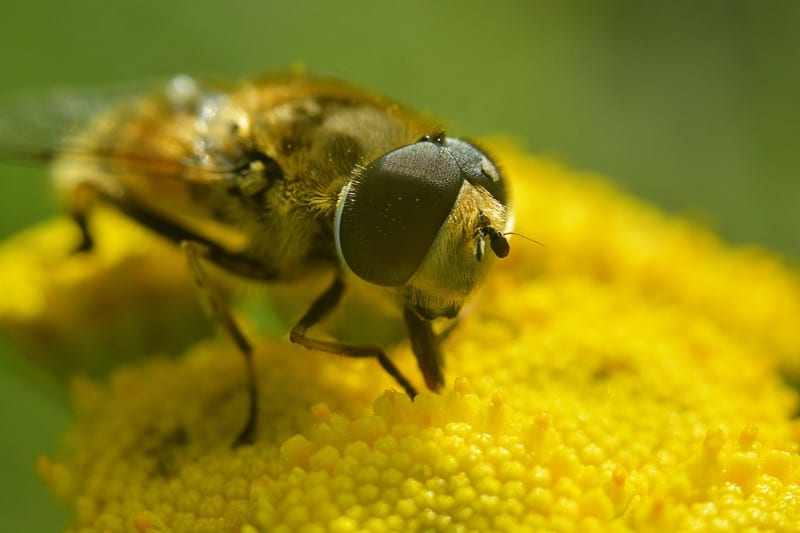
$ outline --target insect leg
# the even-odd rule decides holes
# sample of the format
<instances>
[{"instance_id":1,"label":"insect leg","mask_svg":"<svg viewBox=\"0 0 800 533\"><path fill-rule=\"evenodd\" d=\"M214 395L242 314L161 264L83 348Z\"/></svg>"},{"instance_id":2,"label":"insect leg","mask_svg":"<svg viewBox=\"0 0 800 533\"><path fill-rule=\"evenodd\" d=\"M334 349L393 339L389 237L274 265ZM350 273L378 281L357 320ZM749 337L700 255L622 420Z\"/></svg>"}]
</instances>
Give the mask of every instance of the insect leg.
<instances>
[{"instance_id":1,"label":"insect leg","mask_svg":"<svg viewBox=\"0 0 800 533\"><path fill-rule=\"evenodd\" d=\"M252 347L233 318L228 307L219 291L210 283L201 261L207 254L202 243L186 240L180 243L182 248L186 253L194 283L204 305L211 315L217 319L244 357L246 369L246 378L248 390L249 408L248 416L245 424L234 442L234 446L254 443L258 409L258 393L253 358L253 351Z\"/></svg>"},{"instance_id":2,"label":"insect leg","mask_svg":"<svg viewBox=\"0 0 800 533\"><path fill-rule=\"evenodd\" d=\"M292 329L290 335L291 342L303 345L308 348L348 357L360 358L371 357L376 358L385 371L392 376L412 399L417 395L417 391L401 373L388 357L382 348L376 345L347 343L334 341L328 341L307 337L306 331L326 317L336 306L340 300L344 290L344 284L341 278L337 277L326 291L314 301L309 309Z\"/></svg>"},{"instance_id":3,"label":"insect leg","mask_svg":"<svg viewBox=\"0 0 800 533\"><path fill-rule=\"evenodd\" d=\"M125 215L158 235L180 245L185 241L192 242L202 248L203 258L227 271L240 276L259 281L274 281L278 275L271 269L266 267L263 263L244 254L231 252L209 239L176 222L154 212L142 206L131 199L126 200L114 197L104 193L97 193L98 197L103 201L111 204Z\"/></svg>"},{"instance_id":4,"label":"insect leg","mask_svg":"<svg viewBox=\"0 0 800 533\"><path fill-rule=\"evenodd\" d=\"M405 306L403 312L409 335L413 352L429 389L433 391L438 391L444 383L443 370L443 359L440 347L440 337L434 332L430 321L422 319L409 307Z\"/></svg>"},{"instance_id":5,"label":"insect leg","mask_svg":"<svg viewBox=\"0 0 800 533\"><path fill-rule=\"evenodd\" d=\"M180 245L185 251L194 282L206 308L222 325L244 357L249 403L249 409L247 421L234 443L235 446L252 443L255 435L258 407L257 383L255 375L252 348L231 315L221 295L209 282L201 263L201 259L209 261L232 273L260 281L267 281L276 278L275 272L256 260L243 254L231 253L212 241L173 221L158 214L135 202L131 197L121 198L110 195L87 184L86 192L114 206L127 216L151 231ZM79 212L85 225L88 202L85 208Z\"/></svg>"},{"instance_id":6,"label":"insect leg","mask_svg":"<svg viewBox=\"0 0 800 533\"><path fill-rule=\"evenodd\" d=\"M81 242L73 251L73 253L82 253L91 251L94 246L94 240L88 226L88 214L92 204L99 195L98 189L87 181L76 186L70 195L68 208L70 215L78 226L81 236Z\"/></svg>"}]
</instances>

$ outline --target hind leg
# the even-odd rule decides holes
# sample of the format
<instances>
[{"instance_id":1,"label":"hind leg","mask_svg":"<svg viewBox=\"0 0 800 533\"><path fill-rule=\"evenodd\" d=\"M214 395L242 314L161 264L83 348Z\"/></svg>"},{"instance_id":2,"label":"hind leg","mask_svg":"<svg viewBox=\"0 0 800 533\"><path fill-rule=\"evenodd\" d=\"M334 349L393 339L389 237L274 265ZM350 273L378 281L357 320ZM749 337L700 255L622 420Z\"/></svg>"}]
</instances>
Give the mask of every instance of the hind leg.
<instances>
[{"instance_id":1,"label":"hind leg","mask_svg":"<svg viewBox=\"0 0 800 533\"><path fill-rule=\"evenodd\" d=\"M254 443L257 426L258 410L258 391L253 358L253 348L233 317L223 297L217 289L211 282L202 264L202 260L209 260L208 250L203 244L195 241L184 240L180 244L186 255L194 283L203 304L209 314L219 322L243 356L245 364L245 374L248 393L248 412L245 424L234 442L234 447Z\"/></svg>"},{"instance_id":2,"label":"hind leg","mask_svg":"<svg viewBox=\"0 0 800 533\"><path fill-rule=\"evenodd\" d=\"M257 260L243 254L233 253L190 229L157 213L138 203L129 195L117 197L87 183L74 191L69 208L72 215L81 230L83 241L76 251L90 251L94 243L87 224L88 214L93 203L98 200L113 206L126 216L158 235L181 246L186 255L193 280L203 303L212 316L220 323L224 331L229 335L244 359L249 408L245 423L234 443L234 447L254 442L258 412L258 393L253 358L253 349L231 314L222 295L210 280L202 263L211 263L240 276L262 281L274 280L277 274Z\"/></svg>"}]
</instances>

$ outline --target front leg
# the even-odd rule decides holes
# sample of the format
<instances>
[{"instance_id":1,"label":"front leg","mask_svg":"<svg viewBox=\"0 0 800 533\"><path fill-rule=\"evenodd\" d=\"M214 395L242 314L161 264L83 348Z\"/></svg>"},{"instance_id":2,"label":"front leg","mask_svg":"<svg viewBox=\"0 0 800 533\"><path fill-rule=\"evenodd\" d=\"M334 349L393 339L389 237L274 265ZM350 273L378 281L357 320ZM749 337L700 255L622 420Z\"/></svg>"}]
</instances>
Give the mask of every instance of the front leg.
<instances>
[{"instance_id":1,"label":"front leg","mask_svg":"<svg viewBox=\"0 0 800 533\"><path fill-rule=\"evenodd\" d=\"M376 345L347 343L335 341L329 341L312 338L306 335L307 330L325 318L338 304L344 291L344 284L341 278L337 276L331 285L311 306L305 314L292 329L290 335L291 342L303 345L308 348L348 357L361 358L369 357L376 358L385 371L392 376L412 399L417 395L417 391L401 373L388 357L381 347Z\"/></svg>"},{"instance_id":2,"label":"front leg","mask_svg":"<svg viewBox=\"0 0 800 533\"><path fill-rule=\"evenodd\" d=\"M442 337L437 335L433 330L431 322L418 316L416 312L408 306L405 306L403 312L406 323L413 352L429 389L436 392L444 385L443 368L443 359L440 346L440 341Z\"/></svg>"}]
</instances>

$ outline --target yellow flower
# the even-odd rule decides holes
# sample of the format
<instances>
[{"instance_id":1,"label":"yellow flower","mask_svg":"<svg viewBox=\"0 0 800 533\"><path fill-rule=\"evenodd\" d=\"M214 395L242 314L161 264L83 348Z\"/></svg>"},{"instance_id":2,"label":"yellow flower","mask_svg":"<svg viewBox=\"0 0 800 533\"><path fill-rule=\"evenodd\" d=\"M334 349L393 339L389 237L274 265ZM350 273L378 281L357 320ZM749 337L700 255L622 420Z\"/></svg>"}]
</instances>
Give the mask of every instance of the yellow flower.
<instances>
[{"instance_id":1,"label":"yellow flower","mask_svg":"<svg viewBox=\"0 0 800 533\"><path fill-rule=\"evenodd\" d=\"M0 324L29 357L56 374L68 376L75 371L102 374L119 362L155 352L179 352L198 339L203 331L203 317L193 297L193 289L182 257L176 248L160 240L113 212L101 209L93 217L93 226L100 244L92 254L72 254L80 238L76 225L65 217L24 232L3 244L0 253Z\"/></svg>"},{"instance_id":2,"label":"yellow flower","mask_svg":"<svg viewBox=\"0 0 800 533\"><path fill-rule=\"evenodd\" d=\"M573 531L800 530L800 426L794 418L798 397L779 371L797 378L800 349L800 278L763 251L727 248L709 233L684 220L669 217L622 194L595 177L579 175L552 162L530 158L501 142L494 149L512 180L519 231L546 244L544 248L515 237L510 258L501 261L446 345L448 388L442 395L422 394L413 402L399 392L373 361L351 360L305 350L280 339L259 339L256 355L262 408L256 445L232 449L230 445L246 414L242 363L225 338L201 341L178 360L157 359L116 370L107 383L75 382L76 419L56 460L42 459L38 468L54 493L73 511L72 532L363 531ZM407 376L418 377L406 342L390 351ZM53 285L43 275L21 304L47 296ZM140 255L163 264L162 254ZM0 312L4 324L16 311ZM36 233L23 237L26 243L42 237ZM44 309L45 323L56 319Z\"/></svg>"}]
</instances>

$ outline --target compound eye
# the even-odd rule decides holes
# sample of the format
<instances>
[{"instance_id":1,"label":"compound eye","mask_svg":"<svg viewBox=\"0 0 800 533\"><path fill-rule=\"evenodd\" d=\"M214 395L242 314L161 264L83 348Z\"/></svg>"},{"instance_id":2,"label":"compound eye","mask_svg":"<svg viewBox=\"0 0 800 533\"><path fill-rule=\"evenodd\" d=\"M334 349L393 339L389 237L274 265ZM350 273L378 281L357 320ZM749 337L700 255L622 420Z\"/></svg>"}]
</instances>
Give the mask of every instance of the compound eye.
<instances>
[{"instance_id":1,"label":"compound eye","mask_svg":"<svg viewBox=\"0 0 800 533\"><path fill-rule=\"evenodd\" d=\"M339 255L353 272L365 281L384 286L399 286L404 284L418 269L455 203L464 180L459 165L445 147L429 141L420 141L385 154L371 163L343 189L337 210L334 232Z\"/></svg>"},{"instance_id":2,"label":"compound eye","mask_svg":"<svg viewBox=\"0 0 800 533\"><path fill-rule=\"evenodd\" d=\"M445 145L457 161L464 174L464 178L471 184L475 186L479 185L486 189L491 195L503 205L506 205L507 199L506 190L499 171L497 167L481 149L470 143L458 138L446 138Z\"/></svg>"}]
</instances>

